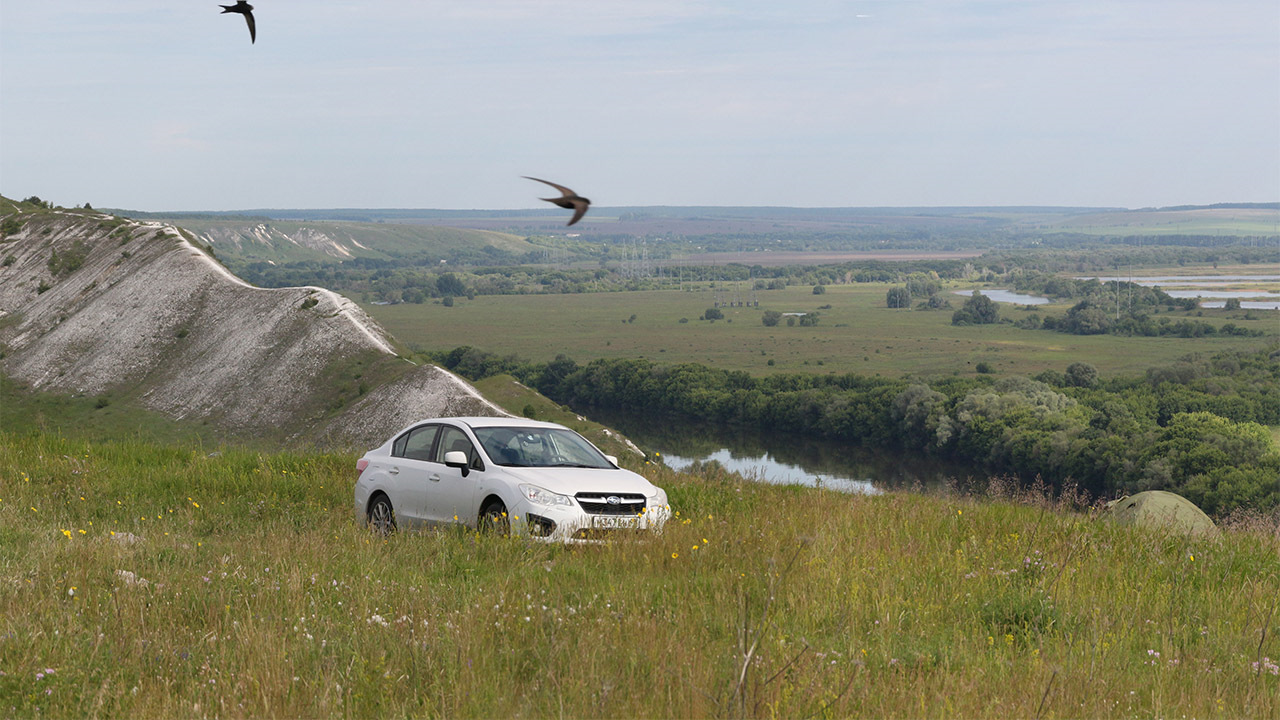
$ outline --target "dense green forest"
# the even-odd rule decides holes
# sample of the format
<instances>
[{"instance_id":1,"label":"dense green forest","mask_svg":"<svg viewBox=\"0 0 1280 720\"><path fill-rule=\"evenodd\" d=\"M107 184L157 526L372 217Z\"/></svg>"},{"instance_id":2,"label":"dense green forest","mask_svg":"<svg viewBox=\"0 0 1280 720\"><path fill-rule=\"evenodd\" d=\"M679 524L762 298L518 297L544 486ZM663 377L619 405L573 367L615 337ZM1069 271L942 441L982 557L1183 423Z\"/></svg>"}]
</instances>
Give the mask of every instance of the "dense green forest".
<instances>
[{"instance_id":1,"label":"dense green forest","mask_svg":"<svg viewBox=\"0 0 1280 720\"><path fill-rule=\"evenodd\" d=\"M628 408L704 421L822 437L877 448L930 453L1032 481L1038 477L1060 488L1073 484L1098 497L1158 488L1183 494L1214 515L1242 507L1269 509L1280 504L1280 451L1266 426L1280 425L1280 350L1189 357L1175 365L1150 369L1143 377L1101 378L1088 363L1074 363L1062 372L1044 372L1033 378L945 378L926 381L849 375L778 375L760 377L693 364L662 366L646 360L598 360L583 366L565 357L540 365L465 347L434 354L431 359L473 380L508 372L555 400L575 407Z\"/></svg>"}]
</instances>

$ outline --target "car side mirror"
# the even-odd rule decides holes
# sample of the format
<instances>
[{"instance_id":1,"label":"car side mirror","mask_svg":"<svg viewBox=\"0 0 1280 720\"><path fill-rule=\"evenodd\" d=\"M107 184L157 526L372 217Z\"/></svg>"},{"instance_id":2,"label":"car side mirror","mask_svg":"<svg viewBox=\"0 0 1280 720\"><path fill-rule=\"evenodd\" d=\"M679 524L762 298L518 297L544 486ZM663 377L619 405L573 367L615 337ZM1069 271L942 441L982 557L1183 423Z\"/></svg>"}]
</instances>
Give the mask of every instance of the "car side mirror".
<instances>
[{"instance_id":1,"label":"car side mirror","mask_svg":"<svg viewBox=\"0 0 1280 720\"><path fill-rule=\"evenodd\" d=\"M469 460L466 453L461 451L451 451L444 454L444 465L460 469L464 478L470 473L469 464Z\"/></svg>"},{"instance_id":2,"label":"car side mirror","mask_svg":"<svg viewBox=\"0 0 1280 720\"><path fill-rule=\"evenodd\" d=\"M607 460L615 466L618 466L618 457L616 456L604 454L605 460Z\"/></svg>"}]
</instances>

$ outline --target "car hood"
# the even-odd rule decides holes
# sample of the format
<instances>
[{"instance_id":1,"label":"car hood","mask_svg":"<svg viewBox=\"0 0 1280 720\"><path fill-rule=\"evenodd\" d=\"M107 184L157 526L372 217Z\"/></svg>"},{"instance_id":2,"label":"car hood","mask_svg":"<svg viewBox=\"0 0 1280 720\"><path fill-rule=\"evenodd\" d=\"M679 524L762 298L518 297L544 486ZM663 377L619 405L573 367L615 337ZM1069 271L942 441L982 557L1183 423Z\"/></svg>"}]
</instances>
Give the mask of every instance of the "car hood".
<instances>
[{"instance_id":1,"label":"car hood","mask_svg":"<svg viewBox=\"0 0 1280 720\"><path fill-rule=\"evenodd\" d=\"M607 469L552 467L545 468L513 467L499 466L501 471L516 481L533 484L556 493L572 496L581 492L597 492L614 494L631 493L652 496L658 490L647 479L633 472L623 469Z\"/></svg>"}]
</instances>

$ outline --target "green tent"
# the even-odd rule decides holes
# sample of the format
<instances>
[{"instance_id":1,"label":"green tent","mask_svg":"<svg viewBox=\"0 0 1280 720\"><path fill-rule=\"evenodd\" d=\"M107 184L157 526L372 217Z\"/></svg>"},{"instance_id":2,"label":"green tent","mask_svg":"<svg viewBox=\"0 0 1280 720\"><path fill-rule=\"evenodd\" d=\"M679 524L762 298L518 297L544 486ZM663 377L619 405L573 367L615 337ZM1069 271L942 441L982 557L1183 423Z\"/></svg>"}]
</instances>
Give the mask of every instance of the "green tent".
<instances>
[{"instance_id":1,"label":"green tent","mask_svg":"<svg viewBox=\"0 0 1280 720\"><path fill-rule=\"evenodd\" d=\"M1145 491L1132 496L1126 496L1107 504L1107 515L1119 523L1166 530L1182 534L1199 535L1215 534L1217 530L1212 520L1192 502L1177 494L1164 491Z\"/></svg>"}]
</instances>

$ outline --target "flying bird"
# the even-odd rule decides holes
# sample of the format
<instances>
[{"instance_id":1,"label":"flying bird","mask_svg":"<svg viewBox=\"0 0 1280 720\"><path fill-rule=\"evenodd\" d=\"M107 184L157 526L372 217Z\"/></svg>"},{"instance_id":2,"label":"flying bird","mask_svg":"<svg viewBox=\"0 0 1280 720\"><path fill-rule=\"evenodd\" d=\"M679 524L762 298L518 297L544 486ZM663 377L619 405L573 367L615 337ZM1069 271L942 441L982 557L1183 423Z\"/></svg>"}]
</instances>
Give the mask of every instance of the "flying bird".
<instances>
[{"instance_id":1,"label":"flying bird","mask_svg":"<svg viewBox=\"0 0 1280 720\"><path fill-rule=\"evenodd\" d=\"M252 13L253 6L244 0L237 0L236 5L218 5L223 8L222 14L231 13L238 13L243 15L247 23L251 38L251 44L256 43L256 27L254 17Z\"/></svg>"},{"instance_id":2,"label":"flying bird","mask_svg":"<svg viewBox=\"0 0 1280 720\"><path fill-rule=\"evenodd\" d=\"M561 185L545 180L528 176L522 177L549 185L562 193L562 197L552 198L539 198L565 209L571 209L575 212L566 226L571 226L579 221L586 213L590 204L590 199L580 196L572 190Z\"/></svg>"}]
</instances>

